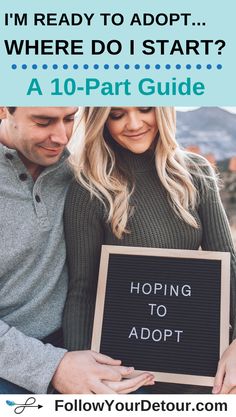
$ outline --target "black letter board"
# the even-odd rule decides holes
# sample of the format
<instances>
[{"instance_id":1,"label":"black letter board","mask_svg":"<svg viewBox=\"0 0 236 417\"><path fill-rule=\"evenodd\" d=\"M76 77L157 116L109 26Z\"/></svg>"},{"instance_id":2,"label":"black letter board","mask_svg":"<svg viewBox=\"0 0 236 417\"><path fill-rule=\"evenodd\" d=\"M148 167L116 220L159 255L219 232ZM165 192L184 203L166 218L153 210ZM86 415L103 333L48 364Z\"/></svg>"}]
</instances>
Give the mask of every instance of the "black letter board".
<instances>
[{"instance_id":1,"label":"black letter board","mask_svg":"<svg viewBox=\"0 0 236 417\"><path fill-rule=\"evenodd\" d=\"M123 365L134 366L136 370L154 372L155 376L158 381L212 386L220 356L227 347L229 342L229 307L230 255L226 253L215 252L110 246L103 246L101 258L93 333L92 349L122 360Z\"/></svg>"}]
</instances>

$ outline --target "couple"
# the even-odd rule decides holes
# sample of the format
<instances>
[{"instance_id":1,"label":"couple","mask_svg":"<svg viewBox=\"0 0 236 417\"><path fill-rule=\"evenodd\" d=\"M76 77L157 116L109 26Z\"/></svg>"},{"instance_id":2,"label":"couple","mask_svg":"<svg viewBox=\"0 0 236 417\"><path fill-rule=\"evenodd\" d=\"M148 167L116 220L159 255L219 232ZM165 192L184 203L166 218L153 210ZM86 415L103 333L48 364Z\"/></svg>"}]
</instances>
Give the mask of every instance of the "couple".
<instances>
[{"instance_id":1,"label":"couple","mask_svg":"<svg viewBox=\"0 0 236 417\"><path fill-rule=\"evenodd\" d=\"M2 245L0 253L1 276L0 369L0 393L49 392L51 388L61 393L129 393L144 385L153 385L153 376L147 373L128 379L121 379L131 374L132 369L121 366L119 361L88 350L90 345L100 251L102 244L192 249L230 251L232 255L232 323L234 322L236 265L235 254L226 217L219 198L214 172L203 158L182 152L175 139L175 114L173 108L132 107L110 108L85 108L85 136L76 138L77 148L71 161L76 180L72 180L72 175L68 162L69 153L66 148L71 137L77 108L71 107L58 108L54 107L41 108L1 107L0 112L1 206L1 229ZM232 342L220 361L215 381L214 393L230 392L236 384L235 342ZM67 191L65 210L65 227L67 246L65 249L62 218ZM63 327L65 350L63 344L61 326L64 308ZM66 261L66 248L68 259L68 272ZM69 272L69 287L67 282Z\"/></svg>"}]
</instances>

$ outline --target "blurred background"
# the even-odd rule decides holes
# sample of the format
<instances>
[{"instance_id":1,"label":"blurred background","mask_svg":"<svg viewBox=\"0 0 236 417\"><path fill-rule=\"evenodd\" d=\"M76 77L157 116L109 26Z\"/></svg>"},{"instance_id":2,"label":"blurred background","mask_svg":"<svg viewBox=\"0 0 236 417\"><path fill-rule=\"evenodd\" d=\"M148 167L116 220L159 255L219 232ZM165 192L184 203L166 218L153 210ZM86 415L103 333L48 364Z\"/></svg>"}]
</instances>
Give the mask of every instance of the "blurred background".
<instances>
[{"instance_id":1,"label":"blurred background","mask_svg":"<svg viewBox=\"0 0 236 417\"><path fill-rule=\"evenodd\" d=\"M235 245L236 245L236 113L236 108L233 107L225 109L217 107L203 107L195 109L177 108L177 140L185 149L202 155L208 159L217 169L222 180L221 193L222 200L229 220Z\"/></svg>"}]
</instances>

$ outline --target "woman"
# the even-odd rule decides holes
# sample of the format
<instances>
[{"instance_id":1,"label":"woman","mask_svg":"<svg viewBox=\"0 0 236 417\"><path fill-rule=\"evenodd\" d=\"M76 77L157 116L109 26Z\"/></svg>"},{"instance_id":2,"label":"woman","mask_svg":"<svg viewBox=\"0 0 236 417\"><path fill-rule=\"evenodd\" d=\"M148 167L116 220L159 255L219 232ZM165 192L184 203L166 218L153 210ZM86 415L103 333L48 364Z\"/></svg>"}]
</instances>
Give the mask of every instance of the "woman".
<instances>
[{"instance_id":1,"label":"woman","mask_svg":"<svg viewBox=\"0 0 236 417\"><path fill-rule=\"evenodd\" d=\"M214 171L204 158L181 150L175 138L175 108L165 107L118 107L116 108L87 108L85 112L86 120L84 141L73 158L73 165L76 178L69 191L65 209L65 228L67 244L70 280L68 297L65 309L64 322L64 329L66 345L69 349L86 349L90 347L101 246L103 244L182 249L227 251L232 253L232 283L233 305L235 307L236 259L227 219L219 197ZM219 367L213 392L228 392L235 384L236 366L234 358L236 347L234 341L224 355ZM177 393L193 392L190 388L171 384L158 384L156 392ZM236 316L233 308L232 317ZM201 392L200 387L194 392Z\"/></svg>"}]
</instances>

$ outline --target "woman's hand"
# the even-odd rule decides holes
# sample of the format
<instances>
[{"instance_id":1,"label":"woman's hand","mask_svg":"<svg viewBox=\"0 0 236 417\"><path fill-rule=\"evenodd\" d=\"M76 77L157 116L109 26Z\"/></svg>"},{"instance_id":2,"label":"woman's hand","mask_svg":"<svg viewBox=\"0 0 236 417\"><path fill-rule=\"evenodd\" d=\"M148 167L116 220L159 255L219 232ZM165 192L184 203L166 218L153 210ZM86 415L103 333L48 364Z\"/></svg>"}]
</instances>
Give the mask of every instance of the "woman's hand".
<instances>
[{"instance_id":1,"label":"woman's hand","mask_svg":"<svg viewBox=\"0 0 236 417\"><path fill-rule=\"evenodd\" d=\"M232 394L236 393L236 341L235 339L225 351L222 356L218 364L217 372L215 377L213 390L212 391L213 394Z\"/></svg>"},{"instance_id":2,"label":"woman's hand","mask_svg":"<svg viewBox=\"0 0 236 417\"><path fill-rule=\"evenodd\" d=\"M140 374L140 375L127 378L128 379L122 379L122 380L118 382L110 381L103 381L105 385L106 385L118 394L126 394L131 393L139 389L140 387L149 385L153 385L155 384L154 375L151 374L146 372L144 372Z\"/></svg>"}]
</instances>

